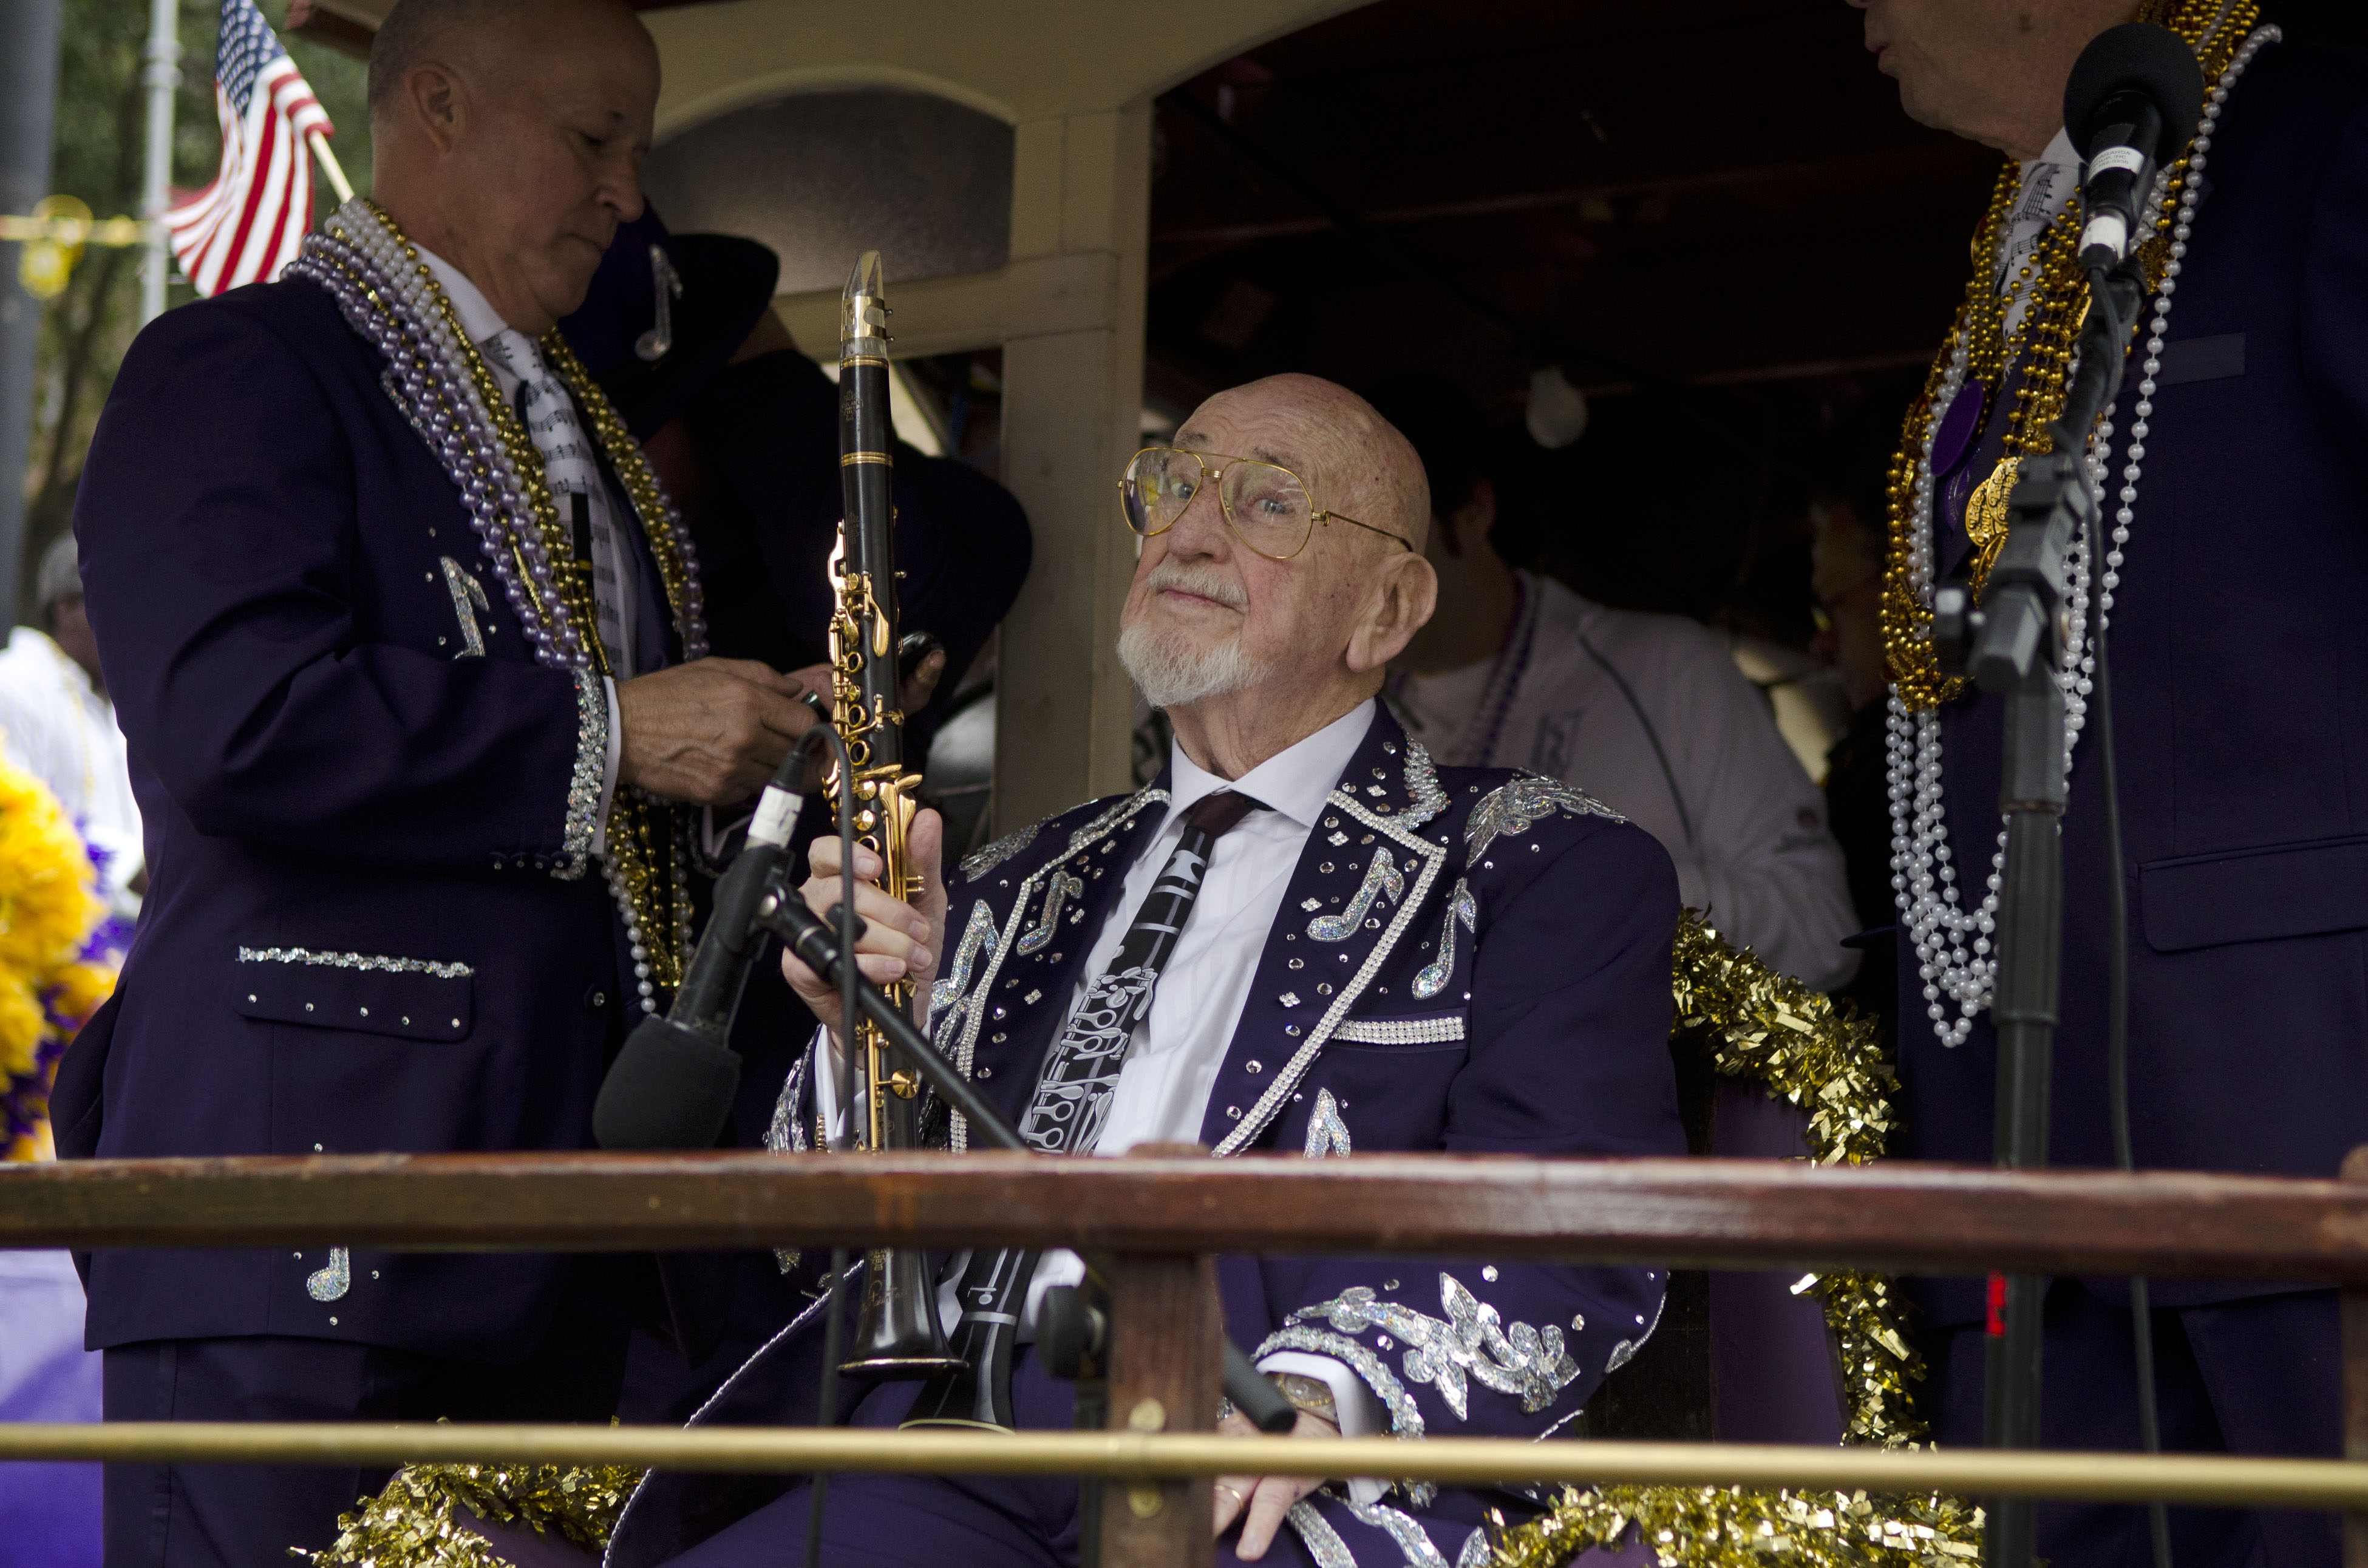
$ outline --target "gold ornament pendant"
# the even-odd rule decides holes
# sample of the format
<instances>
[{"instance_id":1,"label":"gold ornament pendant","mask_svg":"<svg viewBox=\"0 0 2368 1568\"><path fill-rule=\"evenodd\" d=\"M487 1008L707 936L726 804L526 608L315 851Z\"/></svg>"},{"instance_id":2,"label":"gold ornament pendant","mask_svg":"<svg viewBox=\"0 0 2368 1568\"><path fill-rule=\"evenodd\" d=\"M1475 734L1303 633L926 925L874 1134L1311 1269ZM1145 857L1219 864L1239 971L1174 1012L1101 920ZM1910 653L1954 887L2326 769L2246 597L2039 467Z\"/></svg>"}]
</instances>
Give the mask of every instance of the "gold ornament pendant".
<instances>
[{"instance_id":1,"label":"gold ornament pendant","mask_svg":"<svg viewBox=\"0 0 2368 1568\"><path fill-rule=\"evenodd\" d=\"M2019 478L2020 457L2011 454L2001 458L1993 471L1966 498L1964 515L1964 530L1975 553L1971 578L1976 582L1985 581L2007 538L2010 516L2009 497Z\"/></svg>"}]
</instances>

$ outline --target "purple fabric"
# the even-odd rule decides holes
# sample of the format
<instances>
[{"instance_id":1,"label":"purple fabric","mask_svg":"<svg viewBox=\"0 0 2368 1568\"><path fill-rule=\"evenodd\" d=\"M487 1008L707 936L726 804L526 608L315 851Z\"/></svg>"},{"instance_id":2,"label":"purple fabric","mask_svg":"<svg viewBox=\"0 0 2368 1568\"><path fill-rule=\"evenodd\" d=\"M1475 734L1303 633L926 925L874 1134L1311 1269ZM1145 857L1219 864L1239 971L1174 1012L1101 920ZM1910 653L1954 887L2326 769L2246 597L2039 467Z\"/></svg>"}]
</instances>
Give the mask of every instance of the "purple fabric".
<instances>
[{"instance_id":1,"label":"purple fabric","mask_svg":"<svg viewBox=\"0 0 2368 1568\"><path fill-rule=\"evenodd\" d=\"M1839 1444L1844 1427L1822 1308L1814 1299L1793 1295L1789 1287L1801 1277L1797 1270L1774 1273L1714 1271L1709 1277L1715 1436L1723 1441ZM1742 1082L1718 1081L1712 1153L1719 1156L1797 1160L1805 1154L1805 1112Z\"/></svg>"},{"instance_id":2,"label":"purple fabric","mask_svg":"<svg viewBox=\"0 0 2368 1568\"><path fill-rule=\"evenodd\" d=\"M2162 1443L2165 1451L2335 1458L2341 1454L2338 1391L2341 1383L2337 1292L2313 1290L2153 1313L2153 1331ZM2132 1451L2138 1445L2132 1314L2076 1280L2061 1279L2050 1290L2044 1311L2045 1374L2041 1448ZM2316 1513L2172 1508L2172 1559L2179 1568L2335 1568L2340 1557L2338 1515ZM1970 1448L1981 1444L1987 1335L1978 1324L1934 1329L1918 1336L1930 1370L1917 1397L1937 1444ZM2145 1511L2129 1506L2048 1503L2038 1509L2037 1556L2060 1568L2145 1568L2152 1560Z\"/></svg>"},{"instance_id":3,"label":"purple fabric","mask_svg":"<svg viewBox=\"0 0 2368 1568\"><path fill-rule=\"evenodd\" d=\"M100 1416L101 1358L82 1348L84 1296L67 1253L0 1251L0 1422L96 1422ZM96 1464L26 1462L0 1464L0 1555L20 1568L97 1568L101 1556L101 1467Z\"/></svg>"},{"instance_id":4,"label":"purple fabric","mask_svg":"<svg viewBox=\"0 0 2368 1568\"><path fill-rule=\"evenodd\" d=\"M291 1338L255 1337L135 1344L105 1351L105 1406L108 1420L382 1421L555 1421L605 1424L614 1410L623 1365L624 1330L596 1310L607 1293L587 1278L575 1282L586 1312L563 1310L529 1356L504 1366L457 1362L379 1347ZM336 1517L385 1485L387 1469L125 1463L105 1467L106 1568L249 1568L286 1562L290 1548L319 1550L335 1539Z\"/></svg>"}]
</instances>

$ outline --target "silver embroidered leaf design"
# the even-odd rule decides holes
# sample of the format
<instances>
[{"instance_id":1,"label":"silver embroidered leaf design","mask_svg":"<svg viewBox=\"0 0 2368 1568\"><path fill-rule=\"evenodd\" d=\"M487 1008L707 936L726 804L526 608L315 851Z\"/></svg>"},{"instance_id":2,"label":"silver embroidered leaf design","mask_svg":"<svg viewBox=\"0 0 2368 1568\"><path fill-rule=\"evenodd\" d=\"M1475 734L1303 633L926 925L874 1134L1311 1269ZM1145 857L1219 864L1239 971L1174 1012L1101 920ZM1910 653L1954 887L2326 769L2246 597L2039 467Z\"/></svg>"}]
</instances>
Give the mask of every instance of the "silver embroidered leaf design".
<instances>
[{"instance_id":1,"label":"silver embroidered leaf design","mask_svg":"<svg viewBox=\"0 0 2368 1568\"><path fill-rule=\"evenodd\" d=\"M1479 1301L1452 1275L1440 1275L1443 1320L1379 1298L1369 1287L1351 1287L1331 1301L1294 1311L1291 1323L1318 1317L1344 1335L1378 1328L1406 1342L1402 1366L1408 1381L1432 1383L1457 1419L1468 1419L1467 1378L1520 1400L1526 1415L1544 1410L1580 1372L1556 1325L1504 1324L1495 1306Z\"/></svg>"},{"instance_id":2,"label":"silver embroidered leaf design","mask_svg":"<svg viewBox=\"0 0 2368 1568\"><path fill-rule=\"evenodd\" d=\"M1577 815L1598 815L1618 823L1627 820L1588 794L1556 779L1525 772L1485 796L1465 827L1466 861L1478 859L1497 838L1515 836L1529 830L1538 821L1559 810Z\"/></svg>"},{"instance_id":3,"label":"silver embroidered leaf design","mask_svg":"<svg viewBox=\"0 0 2368 1568\"><path fill-rule=\"evenodd\" d=\"M1308 923L1307 935L1314 939L1326 942L1344 942L1357 930L1380 895L1385 892L1394 900L1403 899L1406 879L1387 847L1377 847L1357 892L1343 910L1337 915L1318 916Z\"/></svg>"},{"instance_id":4,"label":"silver embroidered leaf design","mask_svg":"<svg viewBox=\"0 0 2368 1568\"><path fill-rule=\"evenodd\" d=\"M1411 804L1399 820L1400 828L1410 831L1419 828L1441 812L1448 803L1448 797L1439 783L1431 756L1419 742L1409 742L1405 770L1405 778Z\"/></svg>"},{"instance_id":5,"label":"silver embroidered leaf design","mask_svg":"<svg viewBox=\"0 0 2368 1568\"><path fill-rule=\"evenodd\" d=\"M1468 879L1460 879L1449 895L1438 955L1432 962L1418 971L1409 988L1417 1000L1429 1000L1438 995L1449 983L1454 966L1457 926L1459 922L1467 933L1476 931L1476 900L1468 888Z\"/></svg>"},{"instance_id":6,"label":"silver embroidered leaf design","mask_svg":"<svg viewBox=\"0 0 2368 1568\"><path fill-rule=\"evenodd\" d=\"M959 864L959 869L965 880L974 881L1028 847L1051 819L1047 817L997 839L964 857Z\"/></svg>"}]
</instances>

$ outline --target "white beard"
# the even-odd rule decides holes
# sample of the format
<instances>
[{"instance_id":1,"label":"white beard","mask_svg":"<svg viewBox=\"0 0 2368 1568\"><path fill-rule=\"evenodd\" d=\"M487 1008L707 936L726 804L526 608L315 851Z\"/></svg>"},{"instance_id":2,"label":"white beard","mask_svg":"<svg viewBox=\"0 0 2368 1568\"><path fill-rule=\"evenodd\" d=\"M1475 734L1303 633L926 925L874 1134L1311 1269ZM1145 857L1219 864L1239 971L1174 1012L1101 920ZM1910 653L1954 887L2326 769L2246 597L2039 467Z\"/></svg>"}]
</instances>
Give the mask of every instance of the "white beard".
<instances>
[{"instance_id":1,"label":"white beard","mask_svg":"<svg viewBox=\"0 0 2368 1568\"><path fill-rule=\"evenodd\" d=\"M1243 690L1266 681L1270 670L1247 653L1237 634L1213 648L1201 649L1190 646L1179 634L1162 635L1140 619L1121 630L1116 649L1119 661L1151 707L1164 710Z\"/></svg>"}]
</instances>

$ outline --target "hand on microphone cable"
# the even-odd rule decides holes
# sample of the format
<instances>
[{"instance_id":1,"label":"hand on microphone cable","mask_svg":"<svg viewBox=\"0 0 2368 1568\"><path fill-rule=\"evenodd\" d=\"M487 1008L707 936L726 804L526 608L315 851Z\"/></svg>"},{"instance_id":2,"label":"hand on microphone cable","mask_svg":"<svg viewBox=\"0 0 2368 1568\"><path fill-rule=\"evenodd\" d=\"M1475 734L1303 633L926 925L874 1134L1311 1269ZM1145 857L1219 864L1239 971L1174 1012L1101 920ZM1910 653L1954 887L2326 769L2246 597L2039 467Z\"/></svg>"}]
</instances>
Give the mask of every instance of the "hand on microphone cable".
<instances>
[{"instance_id":1,"label":"hand on microphone cable","mask_svg":"<svg viewBox=\"0 0 2368 1568\"><path fill-rule=\"evenodd\" d=\"M864 977L881 985L908 980L914 983L916 1023L926 1021L928 988L936 976L948 902L941 869L943 821L934 810L918 812L906 836L911 864L922 879L917 903L900 901L871 882L881 872L880 858L860 845L856 853L855 912L865 924L856 944L858 970ZM834 835L815 838L809 851L811 875L799 892L809 909L835 926L830 912L844 896L839 842ZM786 950L782 961L784 977L802 1000L831 1031L835 1048L842 1051L839 988Z\"/></svg>"}]
</instances>

